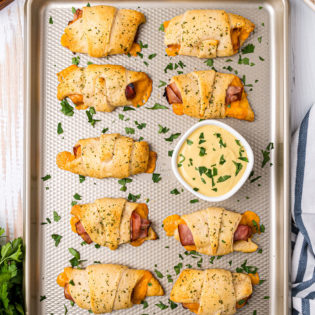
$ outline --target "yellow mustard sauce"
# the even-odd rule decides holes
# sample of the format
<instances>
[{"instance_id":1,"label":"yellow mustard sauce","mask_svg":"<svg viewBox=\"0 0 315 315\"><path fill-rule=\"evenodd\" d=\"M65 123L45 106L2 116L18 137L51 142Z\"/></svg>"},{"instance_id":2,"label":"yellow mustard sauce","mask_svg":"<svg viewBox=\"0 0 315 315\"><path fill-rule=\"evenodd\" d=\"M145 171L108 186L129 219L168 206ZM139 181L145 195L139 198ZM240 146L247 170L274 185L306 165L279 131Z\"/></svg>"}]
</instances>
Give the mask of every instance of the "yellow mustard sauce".
<instances>
[{"instance_id":1,"label":"yellow mustard sauce","mask_svg":"<svg viewBox=\"0 0 315 315\"><path fill-rule=\"evenodd\" d=\"M220 127L212 125L206 125L194 130L185 141L179 151L177 159L177 164L178 170L184 180L196 191L206 196L217 197L229 193L242 177L246 169L248 162L247 152L238 139L231 133Z\"/></svg>"}]
</instances>

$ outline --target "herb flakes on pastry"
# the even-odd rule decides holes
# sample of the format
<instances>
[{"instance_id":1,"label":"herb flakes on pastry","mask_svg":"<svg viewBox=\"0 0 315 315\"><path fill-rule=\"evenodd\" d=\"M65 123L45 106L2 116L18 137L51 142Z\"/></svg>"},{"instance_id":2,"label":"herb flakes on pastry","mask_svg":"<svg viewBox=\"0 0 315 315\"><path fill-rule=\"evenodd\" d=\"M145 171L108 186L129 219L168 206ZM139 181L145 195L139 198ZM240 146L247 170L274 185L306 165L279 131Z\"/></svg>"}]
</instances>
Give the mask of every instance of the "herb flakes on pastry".
<instances>
[{"instance_id":1,"label":"herb flakes on pastry","mask_svg":"<svg viewBox=\"0 0 315 315\"><path fill-rule=\"evenodd\" d=\"M99 178L105 178L109 177L120 178L124 178L141 173L153 173L156 164L157 154L149 149L148 143L144 141L135 141L128 137L117 134L102 134L99 138L80 139L73 148L73 154L66 151L59 153L56 158L56 163L59 168L65 170L84 176Z\"/></svg>"},{"instance_id":2,"label":"herb flakes on pastry","mask_svg":"<svg viewBox=\"0 0 315 315\"><path fill-rule=\"evenodd\" d=\"M129 308L136 304L140 304L146 297L153 296L161 296L165 294L160 284L149 271L132 269L122 265L108 264L99 264L95 265L90 265L84 269L75 269L67 266L57 279L57 283L64 288L64 292L65 298L71 300L81 308L91 311L96 314L107 313L117 310Z\"/></svg>"},{"instance_id":3,"label":"herb flakes on pastry","mask_svg":"<svg viewBox=\"0 0 315 315\"><path fill-rule=\"evenodd\" d=\"M151 223L148 219L148 208L146 204L140 203L132 203L122 198L101 198L92 203L73 206L71 212L73 216L70 220L72 231L81 236L84 241L89 244L94 242L101 246L105 246L113 250L117 249L120 244L129 243L134 246L140 246L144 241L157 239L157 235L151 227Z\"/></svg>"},{"instance_id":4,"label":"herb flakes on pastry","mask_svg":"<svg viewBox=\"0 0 315 315\"><path fill-rule=\"evenodd\" d=\"M249 299L253 291L251 279L249 275L241 273L235 273L222 269L211 269L201 270L187 269L182 271L179 277L176 281L172 289L170 296L170 300L176 303L182 303L183 307L190 310L190 311L200 315L235 314L238 308L245 305L247 300Z\"/></svg>"},{"instance_id":5,"label":"herb flakes on pastry","mask_svg":"<svg viewBox=\"0 0 315 315\"><path fill-rule=\"evenodd\" d=\"M164 42L167 47L165 52L170 56L183 55L194 56L201 58L211 58L231 56L237 53L243 44L255 27L253 23L247 19L241 16L225 12L224 10L188 10L182 15L176 16L169 21L164 22L165 37Z\"/></svg>"},{"instance_id":6,"label":"herb flakes on pastry","mask_svg":"<svg viewBox=\"0 0 315 315\"><path fill-rule=\"evenodd\" d=\"M69 49L73 52L81 53L85 53L91 56L98 58L116 54L126 54L135 50L138 45L134 42L138 29L139 25L146 21L145 16L140 12L134 10L124 9L118 9L111 6L97 5L99 6L86 7L76 10L73 20L69 22L68 26L65 28L64 33L61 38L61 45Z\"/></svg>"},{"instance_id":7,"label":"herb flakes on pastry","mask_svg":"<svg viewBox=\"0 0 315 315\"><path fill-rule=\"evenodd\" d=\"M204 71L196 71L186 74L182 74L177 76L173 76L165 91L165 95L169 104L172 104L173 112L178 115L186 115L201 119L210 119L230 117L250 121L254 121L254 113L251 108L244 90L244 86L239 77L233 74L220 73L213 70L208 70Z\"/></svg>"},{"instance_id":8,"label":"herb flakes on pastry","mask_svg":"<svg viewBox=\"0 0 315 315\"><path fill-rule=\"evenodd\" d=\"M163 226L167 236L173 236L177 240L189 251L194 250L202 254L214 256L219 256L228 254L237 251L248 253L256 251L258 247L251 239L254 233L260 233L260 220L258 215L251 211L246 211L243 215L238 213L226 210L223 208L211 207L209 208L181 216L177 215L172 215L163 220Z\"/></svg>"},{"instance_id":9,"label":"herb flakes on pastry","mask_svg":"<svg viewBox=\"0 0 315 315\"><path fill-rule=\"evenodd\" d=\"M72 65L63 70L57 74L59 83L57 90L57 99L62 100L68 97L73 101L77 109L85 109L89 107L94 107L96 111L112 112L116 107L130 105L137 107L144 105L150 97L152 89L152 81L146 73L131 71L119 65L96 65L92 64L85 68Z\"/></svg>"}]
</instances>

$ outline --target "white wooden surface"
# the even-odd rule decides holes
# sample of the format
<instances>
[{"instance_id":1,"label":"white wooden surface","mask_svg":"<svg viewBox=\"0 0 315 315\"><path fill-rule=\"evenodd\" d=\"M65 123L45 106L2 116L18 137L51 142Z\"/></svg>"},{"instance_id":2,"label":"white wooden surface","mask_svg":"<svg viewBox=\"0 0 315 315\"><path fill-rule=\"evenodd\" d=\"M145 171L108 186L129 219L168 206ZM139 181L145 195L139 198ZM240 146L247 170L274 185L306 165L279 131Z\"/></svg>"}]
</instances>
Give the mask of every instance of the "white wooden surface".
<instances>
[{"instance_id":1,"label":"white wooden surface","mask_svg":"<svg viewBox=\"0 0 315 315\"><path fill-rule=\"evenodd\" d=\"M0 12L0 141L0 225L6 228L8 237L15 237L23 234L23 215L22 211L23 199L23 85L23 32L24 0L16 0ZM290 49L291 57L291 76L290 80L291 98L291 123L292 131L295 130L312 103L315 103L315 13L301 0L290 0L290 34L291 44Z\"/></svg>"}]
</instances>

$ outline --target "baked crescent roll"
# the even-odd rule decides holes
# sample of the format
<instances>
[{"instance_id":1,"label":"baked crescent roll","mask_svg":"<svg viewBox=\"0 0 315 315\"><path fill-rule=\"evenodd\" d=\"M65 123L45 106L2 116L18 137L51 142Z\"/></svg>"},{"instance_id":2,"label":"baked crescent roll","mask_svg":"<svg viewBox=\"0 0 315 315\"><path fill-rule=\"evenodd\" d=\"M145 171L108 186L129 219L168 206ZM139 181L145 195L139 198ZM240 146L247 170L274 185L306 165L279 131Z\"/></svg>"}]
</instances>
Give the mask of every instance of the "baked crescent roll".
<instances>
[{"instance_id":1,"label":"baked crescent roll","mask_svg":"<svg viewBox=\"0 0 315 315\"><path fill-rule=\"evenodd\" d=\"M224 10L187 10L183 15L176 16L169 21L164 22L165 37L164 42L167 47L166 52L169 56L182 55L195 56L199 58L212 58L230 56L236 54L255 27L253 23L247 19L241 16L225 12Z\"/></svg>"},{"instance_id":2,"label":"baked crescent roll","mask_svg":"<svg viewBox=\"0 0 315 315\"><path fill-rule=\"evenodd\" d=\"M61 44L73 52L82 53L86 53L93 57L104 57L108 55L119 54L127 54L133 47L135 38L139 25L145 22L145 16L140 12L134 10L120 9L110 6L99 5L91 7L83 7L83 10L78 9L74 15L73 21L70 21L61 38Z\"/></svg>"},{"instance_id":3,"label":"baked crescent roll","mask_svg":"<svg viewBox=\"0 0 315 315\"><path fill-rule=\"evenodd\" d=\"M112 112L116 107L130 105L137 107L144 105L150 97L152 89L152 80L143 72L137 72L128 70L122 66L116 65L96 65L92 64L84 68L72 65L57 74L59 82L57 89L57 99L62 100L68 97L73 101L77 109L85 109L92 106L98 111Z\"/></svg>"},{"instance_id":4,"label":"baked crescent roll","mask_svg":"<svg viewBox=\"0 0 315 315\"><path fill-rule=\"evenodd\" d=\"M95 265L90 265L85 269L75 269L67 266L57 279L57 283L64 288L64 292L65 298L73 301L81 308L89 310L96 314L107 313L117 310L129 308L136 304L140 304L146 297L153 296L161 296L165 294L160 284L149 271L132 269L122 265L108 264L99 264Z\"/></svg>"},{"instance_id":5,"label":"baked crescent roll","mask_svg":"<svg viewBox=\"0 0 315 315\"><path fill-rule=\"evenodd\" d=\"M134 246L138 246L147 240L154 240L158 238L151 226L151 223L148 219L148 208L146 204L129 202L125 199L121 198L101 198L92 203L80 205L74 205L71 211L72 217L70 222L73 231L82 237L85 242L89 244L94 242L102 246L105 246L113 250L117 249L120 244L129 243Z\"/></svg>"},{"instance_id":6,"label":"baked crescent roll","mask_svg":"<svg viewBox=\"0 0 315 315\"><path fill-rule=\"evenodd\" d=\"M192 117L203 119L209 119L230 117L250 121L254 121L254 113L251 108L246 95L243 84L239 78L233 74L220 73L213 70L207 70L205 71L197 71L172 77L170 84L166 87L165 94L169 103L173 105L173 112L178 115L186 114Z\"/></svg>"},{"instance_id":7,"label":"baked crescent roll","mask_svg":"<svg viewBox=\"0 0 315 315\"><path fill-rule=\"evenodd\" d=\"M250 276L242 273L233 273L229 271L221 269L215 269L199 270L187 269L182 271L179 277L176 281L173 287L169 298L176 303L182 303L184 307L197 314L202 315L215 315L222 314L231 315L236 313L236 309L239 308L239 305L243 305L252 293L252 285Z\"/></svg>"},{"instance_id":8,"label":"baked crescent roll","mask_svg":"<svg viewBox=\"0 0 315 315\"><path fill-rule=\"evenodd\" d=\"M194 250L205 255L218 256L225 255L237 251L249 253L257 250L258 246L251 241L251 235L259 231L259 219L258 215L251 211L246 211L243 215L238 213L226 210L223 208L211 207L206 209L180 216L178 215L172 215L163 220L163 226L168 236L173 236L177 240L188 250Z\"/></svg>"},{"instance_id":9,"label":"baked crescent roll","mask_svg":"<svg viewBox=\"0 0 315 315\"><path fill-rule=\"evenodd\" d=\"M124 178L141 173L153 173L155 166L157 155L155 152L150 151L148 143L144 141L135 141L128 137L117 134L103 134L97 138L80 139L73 148L73 154L65 151L58 154L56 160L57 166L61 169L85 176L97 178L105 178L109 177L120 178Z\"/></svg>"}]
</instances>

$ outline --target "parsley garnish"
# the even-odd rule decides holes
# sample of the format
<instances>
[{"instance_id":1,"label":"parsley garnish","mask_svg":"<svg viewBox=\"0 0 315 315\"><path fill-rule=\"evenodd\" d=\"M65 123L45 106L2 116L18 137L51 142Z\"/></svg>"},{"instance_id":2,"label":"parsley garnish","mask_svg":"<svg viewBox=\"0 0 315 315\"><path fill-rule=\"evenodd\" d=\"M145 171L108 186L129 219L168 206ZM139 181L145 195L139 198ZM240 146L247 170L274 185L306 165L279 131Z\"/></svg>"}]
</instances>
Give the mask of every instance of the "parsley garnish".
<instances>
[{"instance_id":1,"label":"parsley garnish","mask_svg":"<svg viewBox=\"0 0 315 315\"><path fill-rule=\"evenodd\" d=\"M178 305L169 299L168 302L169 300L170 307L172 310L178 307Z\"/></svg>"},{"instance_id":2,"label":"parsley garnish","mask_svg":"<svg viewBox=\"0 0 315 315\"><path fill-rule=\"evenodd\" d=\"M81 196L77 193L73 195L74 199L79 200L81 200Z\"/></svg>"},{"instance_id":3,"label":"parsley garnish","mask_svg":"<svg viewBox=\"0 0 315 315\"><path fill-rule=\"evenodd\" d=\"M250 273L255 275L258 270L259 269L255 266L248 266L247 264L247 260L245 260L241 266L241 267L236 268L236 272L241 272L239 273L245 272L249 274Z\"/></svg>"},{"instance_id":4,"label":"parsley garnish","mask_svg":"<svg viewBox=\"0 0 315 315\"><path fill-rule=\"evenodd\" d=\"M190 202L191 204L199 202L199 200L197 199L192 199L194 200L190 200Z\"/></svg>"},{"instance_id":5,"label":"parsley garnish","mask_svg":"<svg viewBox=\"0 0 315 315\"><path fill-rule=\"evenodd\" d=\"M274 148L274 144L271 142L267 145L266 150L261 150L263 157L263 159L261 167L264 168L264 167L270 160L270 156L271 150L275 149Z\"/></svg>"},{"instance_id":6,"label":"parsley garnish","mask_svg":"<svg viewBox=\"0 0 315 315\"><path fill-rule=\"evenodd\" d=\"M171 157L172 157L173 154L173 150L169 150L171 151L168 151L168 156Z\"/></svg>"},{"instance_id":7,"label":"parsley garnish","mask_svg":"<svg viewBox=\"0 0 315 315\"><path fill-rule=\"evenodd\" d=\"M60 221L61 218L55 210L53 213L53 218L55 222L56 222Z\"/></svg>"},{"instance_id":8,"label":"parsley garnish","mask_svg":"<svg viewBox=\"0 0 315 315\"><path fill-rule=\"evenodd\" d=\"M49 24L53 24L53 20L51 15L49 19Z\"/></svg>"},{"instance_id":9,"label":"parsley garnish","mask_svg":"<svg viewBox=\"0 0 315 315\"><path fill-rule=\"evenodd\" d=\"M85 181L85 176L81 175L79 175L79 182L82 183Z\"/></svg>"},{"instance_id":10,"label":"parsley garnish","mask_svg":"<svg viewBox=\"0 0 315 315\"><path fill-rule=\"evenodd\" d=\"M146 123L138 123L136 120L135 122L135 126L136 124L137 128L141 130L142 129L146 127Z\"/></svg>"},{"instance_id":11,"label":"parsley garnish","mask_svg":"<svg viewBox=\"0 0 315 315\"><path fill-rule=\"evenodd\" d=\"M187 139L186 142L188 145L192 145L193 143L193 141L189 139Z\"/></svg>"},{"instance_id":12,"label":"parsley garnish","mask_svg":"<svg viewBox=\"0 0 315 315\"><path fill-rule=\"evenodd\" d=\"M125 128L126 134L135 134L135 129L134 128L126 127Z\"/></svg>"},{"instance_id":13,"label":"parsley garnish","mask_svg":"<svg viewBox=\"0 0 315 315\"><path fill-rule=\"evenodd\" d=\"M109 129L110 128L103 128L102 133L105 134Z\"/></svg>"},{"instance_id":14,"label":"parsley garnish","mask_svg":"<svg viewBox=\"0 0 315 315\"><path fill-rule=\"evenodd\" d=\"M75 14L76 12L76 10L73 6L72 8L72 13Z\"/></svg>"},{"instance_id":15,"label":"parsley garnish","mask_svg":"<svg viewBox=\"0 0 315 315\"><path fill-rule=\"evenodd\" d=\"M242 170L243 166L241 163L238 163L234 161L232 161L236 168L235 175L236 177L241 170Z\"/></svg>"},{"instance_id":16,"label":"parsley garnish","mask_svg":"<svg viewBox=\"0 0 315 315\"><path fill-rule=\"evenodd\" d=\"M226 162L226 161L223 154L220 156L220 159L219 164L222 165Z\"/></svg>"},{"instance_id":17,"label":"parsley garnish","mask_svg":"<svg viewBox=\"0 0 315 315\"><path fill-rule=\"evenodd\" d=\"M160 174L154 173L152 175L152 179L154 183L158 183L162 178L161 179Z\"/></svg>"},{"instance_id":18,"label":"parsley garnish","mask_svg":"<svg viewBox=\"0 0 315 315\"><path fill-rule=\"evenodd\" d=\"M247 45L241 49L241 50L243 54L253 53L255 49L255 46L253 44L249 44Z\"/></svg>"},{"instance_id":19,"label":"parsley garnish","mask_svg":"<svg viewBox=\"0 0 315 315\"><path fill-rule=\"evenodd\" d=\"M165 31L164 26L164 24L162 23L159 28L159 31L163 31L164 32Z\"/></svg>"},{"instance_id":20,"label":"parsley garnish","mask_svg":"<svg viewBox=\"0 0 315 315\"><path fill-rule=\"evenodd\" d=\"M143 309L146 309L148 306L148 302L144 300L142 301L141 302L142 306L143 304Z\"/></svg>"},{"instance_id":21,"label":"parsley garnish","mask_svg":"<svg viewBox=\"0 0 315 315\"><path fill-rule=\"evenodd\" d=\"M52 238L55 242L55 243L56 248L59 244L62 238L62 236L57 234L52 234L51 236Z\"/></svg>"},{"instance_id":22,"label":"parsley garnish","mask_svg":"<svg viewBox=\"0 0 315 315\"><path fill-rule=\"evenodd\" d=\"M166 309L169 307L160 301L158 304L154 304L162 310Z\"/></svg>"},{"instance_id":23,"label":"parsley garnish","mask_svg":"<svg viewBox=\"0 0 315 315\"><path fill-rule=\"evenodd\" d=\"M43 177L40 178L44 181L48 181L47 180L51 179L51 175L48 174Z\"/></svg>"},{"instance_id":24,"label":"parsley garnish","mask_svg":"<svg viewBox=\"0 0 315 315\"><path fill-rule=\"evenodd\" d=\"M127 106L124 106L123 109L123 111L134 111L135 109L135 108Z\"/></svg>"},{"instance_id":25,"label":"parsley garnish","mask_svg":"<svg viewBox=\"0 0 315 315\"><path fill-rule=\"evenodd\" d=\"M217 183L220 183L225 181L229 179L230 178L232 177L229 175L223 175L225 176L220 176L218 179Z\"/></svg>"},{"instance_id":26,"label":"parsley garnish","mask_svg":"<svg viewBox=\"0 0 315 315\"><path fill-rule=\"evenodd\" d=\"M127 189L126 185L127 183L131 183L132 181L132 179L128 178L122 178L124 179L119 179L118 182L121 186L122 185L122 187L120 189L120 191L126 191Z\"/></svg>"},{"instance_id":27,"label":"parsley garnish","mask_svg":"<svg viewBox=\"0 0 315 315\"><path fill-rule=\"evenodd\" d=\"M260 37L262 36L258 37L258 42L261 43L262 41L262 37Z\"/></svg>"},{"instance_id":28,"label":"parsley garnish","mask_svg":"<svg viewBox=\"0 0 315 315\"><path fill-rule=\"evenodd\" d=\"M260 56L259 55L259 59L262 61L264 61L264 58Z\"/></svg>"},{"instance_id":29,"label":"parsley garnish","mask_svg":"<svg viewBox=\"0 0 315 315\"><path fill-rule=\"evenodd\" d=\"M208 59L205 61L204 62L207 66L212 67L214 62L213 63L213 59Z\"/></svg>"},{"instance_id":30,"label":"parsley garnish","mask_svg":"<svg viewBox=\"0 0 315 315\"><path fill-rule=\"evenodd\" d=\"M140 200L141 194L135 195L134 195L130 193L129 194L127 199L130 201L136 202L139 198Z\"/></svg>"},{"instance_id":31,"label":"parsley garnish","mask_svg":"<svg viewBox=\"0 0 315 315\"><path fill-rule=\"evenodd\" d=\"M159 88L167 85L167 83L163 81L159 80L160 82L159 86L157 87Z\"/></svg>"},{"instance_id":32,"label":"parsley garnish","mask_svg":"<svg viewBox=\"0 0 315 315\"><path fill-rule=\"evenodd\" d=\"M88 118L88 122L94 127L96 122L101 121L99 120L95 120L93 117L94 114L96 114L95 108L94 107L90 107L87 111L86 109L86 114Z\"/></svg>"},{"instance_id":33,"label":"parsley garnish","mask_svg":"<svg viewBox=\"0 0 315 315\"><path fill-rule=\"evenodd\" d=\"M172 194L176 195L180 194L180 193L176 187L175 190L174 188L171 192L170 190L170 194Z\"/></svg>"},{"instance_id":34,"label":"parsley garnish","mask_svg":"<svg viewBox=\"0 0 315 315\"><path fill-rule=\"evenodd\" d=\"M170 129L166 127L163 127L163 126L159 124L158 127L159 125L159 131L158 132L159 134L163 134L167 133Z\"/></svg>"},{"instance_id":35,"label":"parsley garnish","mask_svg":"<svg viewBox=\"0 0 315 315\"><path fill-rule=\"evenodd\" d=\"M183 266L183 264L182 263L178 263L178 265L176 265L175 264L174 269L177 276L179 274L181 269Z\"/></svg>"},{"instance_id":36,"label":"parsley garnish","mask_svg":"<svg viewBox=\"0 0 315 315\"><path fill-rule=\"evenodd\" d=\"M67 116L73 116L74 113L73 108L68 102L67 99L63 99L65 100L62 100L60 104L62 108L61 107L61 112Z\"/></svg>"},{"instance_id":37,"label":"parsley garnish","mask_svg":"<svg viewBox=\"0 0 315 315\"><path fill-rule=\"evenodd\" d=\"M158 278L162 279L164 277L162 273L156 269L154 271L156 274Z\"/></svg>"},{"instance_id":38,"label":"parsley garnish","mask_svg":"<svg viewBox=\"0 0 315 315\"><path fill-rule=\"evenodd\" d=\"M72 64L78 66L80 62L80 56L75 56L77 57L73 57L72 60Z\"/></svg>"},{"instance_id":39,"label":"parsley garnish","mask_svg":"<svg viewBox=\"0 0 315 315\"><path fill-rule=\"evenodd\" d=\"M58 135L63 133L63 129L61 123L62 122L59 122L57 128L57 133Z\"/></svg>"},{"instance_id":40,"label":"parsley garnish","mask_svg":"<svg viewBox=\"0 0 315 315\"><path fill-rule=\"evenodd\" d=\"M200 151L199 152L199 156L201 156L201 157L206 155L207 153L206 152L206 148L202 147L199 147Z\"/></svg>"},{"instance_id":41,"label":"parsley garnish","mask_svg":"<svg viewBox=\"0 0 315 315\"><path fill-rule=\"evenodd\" d=\"M180 133L174 133L176 134L171 134L171 136L167 138L165 138L165 141L172 142L176 139L182 134Z\"/></svg>"},{"instance_id":42,"label":"parsley garnish","mask_svg":"<svg viewBox=\"0 0 315 315\"><path fill-rule=\"evenodd\" d=\"M150 60L151 60L156 57L157 54L155 53L148 56L149 61Z\"/></svg>"},{"instance_id":43,"label":"parsley garnish","mask_svg":"<svg viewBox=\"0 0 315 315\"><path fill-rule=\"evenodd\" d=\"M161 109L168 109L168 107L160 104L159 103L155 103L153 107L146 107L146 109L154 110Z\"/></svg>"}]
</instances>

